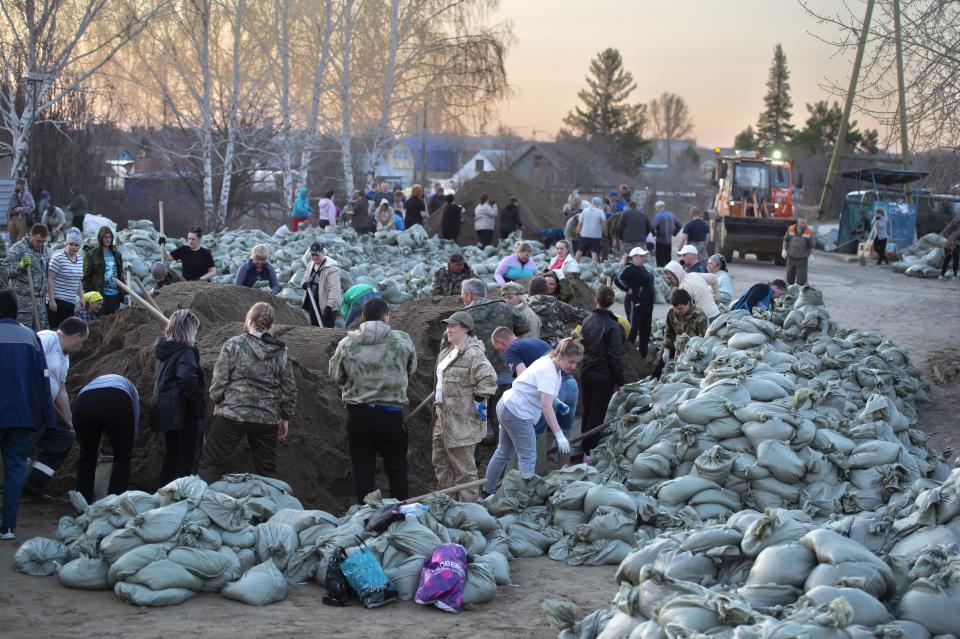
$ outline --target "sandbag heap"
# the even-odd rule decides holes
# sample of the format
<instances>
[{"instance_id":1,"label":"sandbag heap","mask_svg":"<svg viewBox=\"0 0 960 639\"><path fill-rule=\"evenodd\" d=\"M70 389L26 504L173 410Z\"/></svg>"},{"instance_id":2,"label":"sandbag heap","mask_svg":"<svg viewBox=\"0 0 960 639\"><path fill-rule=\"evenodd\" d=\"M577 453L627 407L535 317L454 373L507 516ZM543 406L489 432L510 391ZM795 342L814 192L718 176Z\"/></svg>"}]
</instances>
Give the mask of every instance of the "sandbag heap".
<instances>
[{"instance_id":1,"label":"sandbag heap","mask_svg":"<svg viewBox=\"0 0 960 639\"><path fill-rule=\"evenodd\" d=\"M837 637L929 637L960 630L960 472L926 447L924 434L910 427L918 421L914 402L925 397L926 387L902 350L872 333L839 330L827 314L818 291L810 286L791 290L773 312L751 317L744 312L729 313L711 325L706 338L692 338L660 383L645 381L628 385L611 401L608 417L621 417L594 453L598 486L619 491L620 526L604 533L635 545L618 566L617 581L622 586L610 609L600 610L577 622L573 604L553 601L544 607L563 637ZM564 523L582 508L558 495L551 496L553 522ZM569 540L576 544L588 531L577 527ZM550 557L562 558L562 542L550 548ZM604 524L594 513L587 520L594 529ZM638 409L652 404L653 409L640 415Z\"/></svg>"},{"instance_id":2,"label":"sandbag heap","mask_svg":"<svg viewBox=\"0 0 960 639\"><path fill-rule=\"evenodd\" d=\"M88 505L76 491L70 495L79 515L60 519L55 539L37 537L27 541L16 551L15 562L18 571L37 576L57 574L62 586L90 590L112 589L123 600L136 605L161 606L177 604L202 592L218 592L227 598L258 606L284 600L289 585L314 581L324 588L328 557L341 547L349 551L363 540L380 561L402 600L413 599L424 562L440 543L459 543L468 550L468 571L463 604L490 602L499 584L509 584L509 547L496 521L480 504L461 504L439 494L424 500L430 509L416 517L392 523L381 535L365 531L365 523L381 507L397 501L380 499L378 492L370 495L366 505L352 507L342 519L320 510L304 510L285 482L251 474L234 474L208 485L196 476L177 479L152 495L138 490L112 495Z\"/></svg>"},{"instance_id":3,"label":"sandbag heap","mask_svg":"<svg viewBox=\"0 0 960 639\"><path fill-rule=\"evenodd\" d=\"M260 230L224 230L203 235L204 246L213 253L217 274L212 281L223 284L232 284L239 268L249 259L251 249L258 244L265 244L282 287L279 296L298 309L303 297L301 281L309 262L309 246L316 241L324 242L327 254L341 266L341 284L343 291L360 282L376 287L389 304L398 304L430 295L434 270L445 265L450 254L458 251L464 254L475 274L489 285L496 284L493 275L500 260L513 252L519 233L483 249L474 245L461 247L436 235L430 237L422 226L417 225L406 231L380 231L370 234L358 234L351 228L330 225L324 229L311 228L271 236ZM124 264L152 290L153 280L149 276L150 265L160 257L159 236L151 220L130 220L128 227L116 233L117 247L123 256ZM621 267L615 255L599 265L584 259L581 265L581 278L593 287L616 274ZM534 249L534 260L543 268L555 257L555 250L535 240L528 240ZM669 289L661 274L657 274L659 304ZM170 238L167 244L169 252L187 241ZM268 289L267 281L257 281L255 287ZM178 270L179 264L172 261L171 268ZM52 247L56 251L63 247L61 243ZM622 302L623 294L618 290L618 299Z\"/></svg>"},{"instance_id":4,"label":"sandbag heap","mask_svg":"<svg viewBox=\"0 0 960 639\"><path fill-rule=\"evenodd\" d=\"M935 233L927 233L911 246L899 252L900 260L891 266L894 271L911 277L926 278L937 278L941 273L940 269L945 255L944 246L946 239Z\"/></svg>"}]
</instances>

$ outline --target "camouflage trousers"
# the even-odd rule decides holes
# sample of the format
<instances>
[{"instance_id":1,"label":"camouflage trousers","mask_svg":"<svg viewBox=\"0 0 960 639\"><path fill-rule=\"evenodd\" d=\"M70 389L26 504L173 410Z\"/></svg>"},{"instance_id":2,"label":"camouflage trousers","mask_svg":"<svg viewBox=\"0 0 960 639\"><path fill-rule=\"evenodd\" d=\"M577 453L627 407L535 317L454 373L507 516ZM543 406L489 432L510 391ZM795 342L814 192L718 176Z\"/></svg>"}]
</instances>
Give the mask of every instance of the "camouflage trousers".
<instances>
[{"instance_id":1,"label":"camouflage trousers","mask_svg":"<svg viewBox=\"0 0 960 639\"><path fill-rule=\"evenodd\" d=\"M34 330L33 300L30 294L30 290L28 284L17 281L12 285L18 297L18 308L17 321L25 326ZM34 291L36 296L39 325L38 330L45 330L49 328L46 289L45 287Z\"/></svg>"},{"instance_id":2,"label":"camouflage trousers","mask_svg":"<svg viewBox=\"0 0 960 639\"><path fill-rule=\"evenodd\" d=\"M474 481L478 479L478 471L475 460L475 452L476 444L472 445L448 448L444 446L440 423L438 419L434 419L432 446L432 461L434 466L438 484L438 489L442 489L457 485ZM475 487L450 496L455 499L466 502L477 502L480 496L479 488Z\"/></svg>"}]
</instances>

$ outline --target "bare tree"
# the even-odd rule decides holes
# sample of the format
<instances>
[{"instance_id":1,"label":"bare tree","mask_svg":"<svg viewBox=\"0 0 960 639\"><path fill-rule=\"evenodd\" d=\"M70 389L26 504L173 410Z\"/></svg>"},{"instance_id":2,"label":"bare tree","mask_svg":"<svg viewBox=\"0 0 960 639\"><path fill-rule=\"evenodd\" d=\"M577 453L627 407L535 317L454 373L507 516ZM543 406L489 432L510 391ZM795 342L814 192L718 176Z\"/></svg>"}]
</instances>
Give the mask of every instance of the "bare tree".
<instances>
[{"instance_id":1,"label":"bare tree","mask_svg":"<svg viewBox=\"0 0 960 639\"><path fill-rule=\"evenodd\" d=\"M655 137L666 140L667 158L667 165L672 167L672 142L690 135L695 128L686 102L680 95L664 92L658 99L651 101L648 110Z\"/></svg>"},{"instance_id":2,"label":"bare tree","mask_svg":"<svg viewBox=\"0 0 960 639\"><path fill-rule=\"evenodd\" d=\"M102 69L116 53L140 35L143 30L165 10L165 3L158 0L27 0L0 2L0 71L3 75L3 91L0 95L0 129L7 139L0 142L0 151L12 155L11 177L23 174L32 126L37 117L74 91ZM68 82L57 82L62 78L69 78Z\"/></svg>"},{"instance_id":3,"label":"bare tree","mask_svg":"<svg viewBox=\"0 0 960 639\"><path fill-rule=\"evenodd\" d=\"M351 125L351 85L350 70L351 66L350 53L352 41L353 19L353 0L344 0L342 42L342 49L340 83L340 93L341 125L340 138L344 185L348 194L352 193L354 186Z\"/></svg>"},{"instance_id":4,"label":"bare tree","mask_svg":"<svg viewBox=\"0 0 960 639\"><path fill-rule=\"evenodd\" d=\"M901 14L903 61L905 76L907 123L912 146L919 151L941 147L960 147L960 4L953 0L899 0ZM896 64L895 22L892 1L879 1L876 6L868 34L870 47L860 73L856 105L861 112L870 115L885 126L884 147L897 146L900 132ZM845 4L843 8L829 14L816 11L802 0L801 5L825 27L825 33L818 36L843 54L856 50L858 34L862 29L862 8ZM847 78L840 78L826 88L837 97L845 96Z\"/></svg>"}]
</instances>

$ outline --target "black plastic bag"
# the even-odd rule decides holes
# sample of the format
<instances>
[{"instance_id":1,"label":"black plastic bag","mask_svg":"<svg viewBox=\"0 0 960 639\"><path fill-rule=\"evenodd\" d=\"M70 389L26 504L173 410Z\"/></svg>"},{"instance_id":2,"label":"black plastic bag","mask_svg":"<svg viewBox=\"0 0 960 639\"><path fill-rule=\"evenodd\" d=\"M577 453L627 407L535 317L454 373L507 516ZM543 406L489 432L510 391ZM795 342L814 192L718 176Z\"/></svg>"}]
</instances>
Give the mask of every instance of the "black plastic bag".
<instances>
[{"instance_id":1,"label":"black plastic bag","mask_svg":"<svg viewBox=\"0 0 960 639\"><path fill-rule=\"evenodd\" d=\"M342 549L338 549L327 558L328 565L324 582L328 594L322 598L322 603L326 605L342 607L349 605L353 596L353 591L344 575L341 566L341 562L347 557Z\"/></svg>"},{"instance_id":2,"label":"black plastic bag","mask_svg":"<svg viewBox=\"0 0 960 639\"><path fill-rule=\"evenodd\" d=\"M406 517L400 510L400 503L388 506L384 506L377 510L364 522L366 531L379 534L385 531L391 523L402 520Z\"/></svg>"}]
</instances>

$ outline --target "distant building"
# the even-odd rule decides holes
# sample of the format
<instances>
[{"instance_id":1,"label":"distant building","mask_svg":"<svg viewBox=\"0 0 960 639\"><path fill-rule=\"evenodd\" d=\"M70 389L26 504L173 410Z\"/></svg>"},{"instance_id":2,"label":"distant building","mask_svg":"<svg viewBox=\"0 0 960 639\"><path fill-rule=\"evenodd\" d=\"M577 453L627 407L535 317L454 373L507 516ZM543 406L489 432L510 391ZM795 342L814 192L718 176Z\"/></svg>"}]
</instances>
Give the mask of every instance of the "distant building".
<instances>
[{"instance_id":1,"label":"distant building","mask_svg":"<svg viewBox=\"0 0 960 639\"><path fill-rule=\"evenodd\" d=\"M510 167L518 177L547 193L553 200L559 196L564 197L576 188L583 196L590 194L605 194L623 184L631 185L631 178L611 166L605 158L588 144L577 141L562 141L558 142L534 142L521 149Z\"/></svg>"},{"instance_id":2,"label":"distant building","mask_svg":"<svg viewBox=\"0 0 960 639\"><path fill-rule=\"evenodd\" d=\"M507 160L507 152L503 150L480 150L470 157L450 179L451 182L459 186L479 175L480 173L498 170L506 168Z\"/></svg>"}]
</instances>

